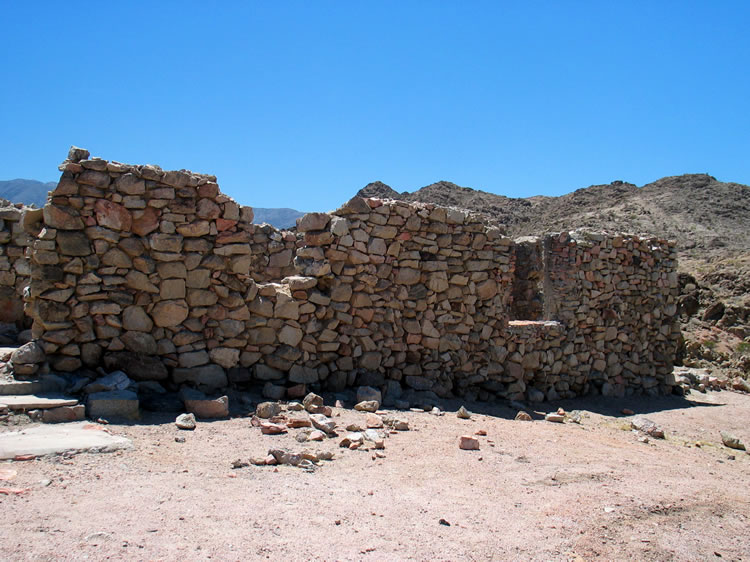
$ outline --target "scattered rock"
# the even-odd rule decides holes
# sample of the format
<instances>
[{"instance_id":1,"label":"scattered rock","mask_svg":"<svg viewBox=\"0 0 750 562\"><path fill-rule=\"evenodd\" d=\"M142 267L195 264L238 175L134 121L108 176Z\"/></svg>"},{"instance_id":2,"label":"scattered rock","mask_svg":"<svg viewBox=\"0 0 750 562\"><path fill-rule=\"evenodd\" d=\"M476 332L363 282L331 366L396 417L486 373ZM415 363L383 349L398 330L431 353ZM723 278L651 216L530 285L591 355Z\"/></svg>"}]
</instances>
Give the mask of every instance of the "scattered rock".
<instances>
[{"instance_id":1,"label":"scattered rock","mask_svg":"<svg viewBox=\"0 0 750 562\"><path fill-rule=\"evenodd\" d=\"M318 430L312 430L307 436L307 440L310 441L322 441L326 438L326 434L322 431Z\"/></svg>"},{"instance_id":2,"label":"scattered rock","mask_svg":"<svg viewBox=\"0 0 750 562\"><path fill-rule=\"evenodd\" d=\"M256 408L255 415L260 418L268 419L276 415L281 412L281 407L279 403L273 402L263 402L258 404Z\"/></svg>"},{"instance_id":3,"label":"scattered rock","mask_svg":"<svg viewBox=\"0 0 750 562\"><path fill-rule=\"evenodd\" d=\"M399 431L406 431L410 430L408 421L400 418L388 417L383 418L384 425L394 430Z\"/></svg>"},{"instance_id":4,"label":"scattered rock","mask_svg":"<svg viewBox=\"0 0 750 562\"><path fill-rule=\"evenodd\" d=\"M727 447L732 449L745 451L746 449L745 445L741 442L739 438L725 431L721 431L720 434L722 439L722 443Z\"/></svg>"},{"instance_id":5,"label":"scattered rock","mask_svg":"<svg viewBox=\"0 0 750 562\"><path fill-rule=\"evenodd\" d=\"M372 413L368 413L366 416L366 424L367 428L382 428L384 424L382 418L376 414Z\"/></svg>"},{"instance_id":6,"label":"scattered rock","mask_svg":"<svg viewBox=\"0 0 750 562\"><path fill-rule=\"evenodd\" d=\"M462 406L458 409L457 413L457 417L460 419L471 419L471 413L463 406Z\"/></svg>"},{"instance_id":7,"label":"scattered rock","mask_svg":"<svg viewBox=\"0 0 750 562\"><path fill-rule=\"evenodd\" d=\"M286 422L287 427L291 429L312 427L311 419L295 418L289 418Z\"/></svg>"},{"instance_id":8,"label":"scattered rock","mask_svg":"<svg viewBox=\"0 0 750 562\"><path fill-rule=\"evenodd\" d=\"M459 448L463 450L480 450L480 445L478 439L468 435L460 436L459 443Z\"/></svg>"},{"instance_id":9,"label":"scattered rock","mask_svg":"<svg viewBox=\"0 0 750 562\"><path fill-rule=\"evenodd\" d=\"M314 428L324 432L329 435L335 433L336 422L332 420L328 417L322 414L309 414L310 420Z\"/></svg>"},{"instance_id":10,"label":"scattered rock","mask_svg":"<svg viewBox=\"0 0 750 562\"><path fill-rule=\"evenodd\" d=\"M545 415L545 420L550 422L559 423L564 423L565 419L565 415L564 414L562 415L558 413L549 413Z\"/></svg>"},{"instance_id":11,"label":"scattered rock","mask_svg":"<svg viewBox=\"0 0 750 562\"><path fill-rule=\"evenodd\" d=\"M643 416L639 415L631 419L631 427L654 438L664 439L665 437L664 431L653 421Z\"/></svg>"},{"instance_id":12,"label":"scattered rock","mask_svg":"<svg viewBox=\"0 0 750 562\"><path fill-rule=\"evenodd\" d=\"M176 418L175 423L178 428L184 430L194 430L196 427L196 421L194 413L183 413Z\"/></svg>"},{"instance_id":13,"label":"scattered rock","mask_svg":"<svg viewBox=\"0 0 750 562\"><path fill-rule=\"evenodd\" d=\"M324 401L322 397L312 392L307 394L303 400L303 406L308 412L315 413L324 405Z\"/></svg>"},{"instance_id":14,"label":"scattered rock","mask_svg":"<svg viewBox=\"0 0 750 562\"><path fill-rule=\"evenodd\" d=\"M287 431L287 428L280 424L268 422L265 421L260 423L261 433L267 435L276 435L288 432Z\"/></svg>"},{"instance_id":15,"label":"scattered rock","mask_svg":"<svg viewBox=\"0 0 750 562\"><path fill-rule=\"evenodd\" d=\"M354 409L358 411L371 412L376 412L379 408L380 405L378 401L363 401L357 403L354 408Z\"/></svg>"},{"instance_id":16,"label":"scattered rock","mask_svg":"<svg viewBox=\"0 0 750 562\"><path fill-rule=\"evenodd\" d=\"M516 415L514 419L518 421L532 421L532 418L527 412L523 411L519 411Z\"/></svg>"},{"instance_id":17,"label":"scattered rock","mask_svg":"<svg viewBox=\"0 0 750 562\"><path fill-rule=\"evenodd\" d=\"M349 433L339 442L339 447L351 448L352 445L356 445L358 446L364 444L364 438L363 434L358 432Z\"/></svg>"}]
</instances>

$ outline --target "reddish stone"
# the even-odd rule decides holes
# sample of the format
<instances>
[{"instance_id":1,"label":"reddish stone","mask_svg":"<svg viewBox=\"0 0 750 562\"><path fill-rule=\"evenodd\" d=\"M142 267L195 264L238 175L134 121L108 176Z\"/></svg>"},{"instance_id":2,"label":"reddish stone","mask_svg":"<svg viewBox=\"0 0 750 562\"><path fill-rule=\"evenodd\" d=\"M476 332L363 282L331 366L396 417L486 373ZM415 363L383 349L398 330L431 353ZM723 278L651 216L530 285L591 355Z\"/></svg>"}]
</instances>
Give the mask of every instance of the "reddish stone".
<instances>
[{"instance_id":1,"label":"reddish stone","mask_svg":"<svg viewBox=\"0 0 750 562\"><path fill-rule=\"evenodd\" d=\"M98 225L120 231L130 231L132 224L132 214L123 206L100 198L95 204L94 208Z\"/></svg>"},{"instance_id":2,"label":"reddish stone","mask_svg":"<svg viewBox=\"0 0 750 562\"><path fill-rule=\"evenodd\" d=\"M465 435L460 437L459 448L463 450L479 450L479 442L475 437Z\"/></svg>"},{"instance_id":3,"label":"reddish stone","mask_svg":"<svg viewBox=\"0 0 750 562\"><path fill-rule=\"evenodd\" d=\"M132 224L132 232L140 236L145 236L158 229L159 223L160 211L152 207L147 207L147 208L137 213L133 219Z\"/></svg>"},{"instance_id":4,"label":"reddish stone","mask_svg":"<svg viewBox=\"0 0 750 562\"><path fill-rule=\"evenodd\" d=\"M282 425L274 423L266 422L261 422L260 426L262 434L271 435L276 435L284 433L288 430Z\"/></svg>"},{"instance_id":5,"label":"reddish stone","mask_svg":"<svg viewBox=\"0 0 750 562\"><path fill-rule=\"evenodd\" d=\"M215 198L219 192L217 183L210 182L203 185L198 188L198 195L203 198Z\"/></svg>"},{"instance_id":6,"label":"reddish stone","mask_svg":"<svg viewBox=\"0 0 750 562\"><path fill-rule=\"evenodd\" d=\"M217 230L221 232L227 231L237 225L237 221L220 218L216 218L216 222Z\"/></svg>"},{"instance_id":7,"label":"reddish stone","mask_svg":"<svg viewBox=\"0 0 750 562\"><path fill-rule=\"evenodd\" d=\"M249 237L247 233L243 231L238 232L222 232L217 236L216 241L217 244L244 243L249 243Z\"/></svg>"}]
</instances>

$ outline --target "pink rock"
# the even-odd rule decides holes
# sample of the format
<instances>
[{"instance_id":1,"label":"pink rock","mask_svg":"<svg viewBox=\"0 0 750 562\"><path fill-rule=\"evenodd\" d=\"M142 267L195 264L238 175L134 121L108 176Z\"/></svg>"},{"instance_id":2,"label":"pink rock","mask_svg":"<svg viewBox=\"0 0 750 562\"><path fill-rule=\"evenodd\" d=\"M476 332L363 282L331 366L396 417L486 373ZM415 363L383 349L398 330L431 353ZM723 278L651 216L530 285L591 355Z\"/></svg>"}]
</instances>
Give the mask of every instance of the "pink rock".
<instances>
[{"instance_id":1,"label":"pink rock","mask_svg":"<svg viewBox=\"0 0 750 562\"><path fill-rule=\"evenodd\" d=\"M276 435L284 433L288 430L282 425L269 422L261 422L260 426L262 434L271 435Z\"/></svg>"},{"instance_id":2,"label":"pink rock","mask_svg":"<svg viewBox=\"0 0 750 562\"><path fill-rule=\"evenodd\" d=\"M274 456L270 454L268 454L265 458L265 464L268 465L276 465L278 462Z\"/></svg>"},{"instance_id":3,"label":"pink rock","mask_svg":"<svg viewBox=\"0 0 750 562\"><path fill-rule=\"evenodd\" d=\"M480 446L478 440L471 436L465 435L460 437L459 444L459 448L463 450L479 450Z\"/></svg>"},{"instance_id":4,"label":"pink rock","mask_svg":"<svg viewBox=\"0 0 750 562\"><path fill-rule=\"evenodd\" d=\"M308 436L308 440L311 441L322 441L326 438L326 434L323 432L319 430L313 430Z\"/></svg>"},{"instance_id":5,"label":"pink rock","mask_svg":"<svg viewBox=\"0 0 750 562\"><path fill-rule=\"evenodd\" d=\"M222 232L230 229L234 227L238 222L234 220L229 220L221 218L217 218L216 223L217 231Z\"/></svg>"},{"instance_id":6,"label":"pink rock","mask_svg":"<svg viewBox=\"0 0 750 562\"><path fill-rule=\"evenodd\" d=\"M95 213L98 225L120 231L130 231L132 224L132 216L128 210L123 206L104 199L98 199L94 206Z\"/></svg>"},{"instance_id":7,"label":"pink rock","mask_svg":"<svg viewBox=\"0 0 750 562\"><path fill-rule=\"evenodd\" d=\"M159 220L160 212L156 209L152 207L148 207L136 214L132 221L132 232L140 236L144 236L156 230L159 226Z\"/></svg>"}]
</instances>

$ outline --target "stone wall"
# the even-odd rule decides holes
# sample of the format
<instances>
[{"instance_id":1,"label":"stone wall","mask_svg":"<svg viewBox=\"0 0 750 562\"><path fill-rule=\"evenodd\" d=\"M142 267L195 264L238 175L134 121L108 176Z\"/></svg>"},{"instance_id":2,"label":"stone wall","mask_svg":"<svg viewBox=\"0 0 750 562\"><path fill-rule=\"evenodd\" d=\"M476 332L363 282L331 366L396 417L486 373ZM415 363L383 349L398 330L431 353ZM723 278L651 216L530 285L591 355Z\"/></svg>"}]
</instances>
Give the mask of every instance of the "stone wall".
<instances>
[{"instance_id":1,"label":"stone wall","mask_svg":"<svg viewBox=\"0 0 750 562\"><path fill-rule=\"evenodd\" d=\"M332 214L312 213L299 219L296 234L252 224L252 211L221 194L213 176L89 159L87 153L72 151L57 187L44 209L44 226L34 244L30 301L27 307L34 319L33 331L55 371L102 366L124 369L135 380L158 380L167 386L190 385L209 392L229 385L261 384L338 390L359 385L379 386L388 399L451 395L543 399L598 391L606 394L669 391L671 366L679 333L675 319L677 288L673 247L665 241L627 237L556 235L531 243L543 256L536 266L517 268L518 246L478 214L431 205L355 198ZM532 308L539 317L539 299L544 298L543 322L514 322L517 269L527 281L541 263L544 289Z\"/></svg>"},{"instance_id":2,"label":"stone wall","mask_svg":"<svg viewBox=\"0 0 750 562\"><path fill-rule=\"evenodd\" d=\"M23 297L24 291L29 284L31 272L27 254L34 240L34 236L37 232L33 226L41 217L41 210L3 200L0 200L0 322L16 324L20 329L29 322L23 311Z\"/></svg>"}]
</instances>

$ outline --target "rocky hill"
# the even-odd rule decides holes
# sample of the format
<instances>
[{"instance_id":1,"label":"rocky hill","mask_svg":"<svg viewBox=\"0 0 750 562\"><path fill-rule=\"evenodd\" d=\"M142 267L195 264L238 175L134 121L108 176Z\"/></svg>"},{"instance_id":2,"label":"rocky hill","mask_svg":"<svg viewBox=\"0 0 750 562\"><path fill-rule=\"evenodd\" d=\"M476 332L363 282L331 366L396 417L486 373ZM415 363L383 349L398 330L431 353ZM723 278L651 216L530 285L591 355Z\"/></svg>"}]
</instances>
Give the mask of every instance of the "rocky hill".
<instances>
[{"instance_id":1,"label":"rocky hill","mask_svg":"<svg viewBox=\"0 0 750 562\"><path fill-rule=\"evenodd\" d=\"M579 228L664 236L677 240L679 252L682 294L680 300L686 345L684 352L686 364L709 367L730 375L750 374L750 187L741 184L722 182L707 174L688 174L663 178L641 187L621 181L588 187L557 197L510 198L441 181L412 192L399 193L382 182L371 183L358 192L364 196L419 201L464 208L484 213L502 225L510 236L518 237Z\"/></svg>"},{"instance_id":2,"label":"rocky hill","mask_svg":"<svg viewBox=\"0 0 750 562\"><path fill-rule=\"evenodd\" d=\"M426 186L412 193L399 193L381 182L373 182L359 191L360 195L426 202L470 209L487 214L505 227L511 236L524 236L578 228L600 229L632 233L652 233L676 239L684 256L699 255L707 250L713 255L723 255L738 251L748 251L750 243L750 187L734 183L724 183L704 173L663 178L640 188L630 183L616 181L608 185L595 185L558 197L511 198L465 187L443 181Z\"/></svg>"}]
</instances>

